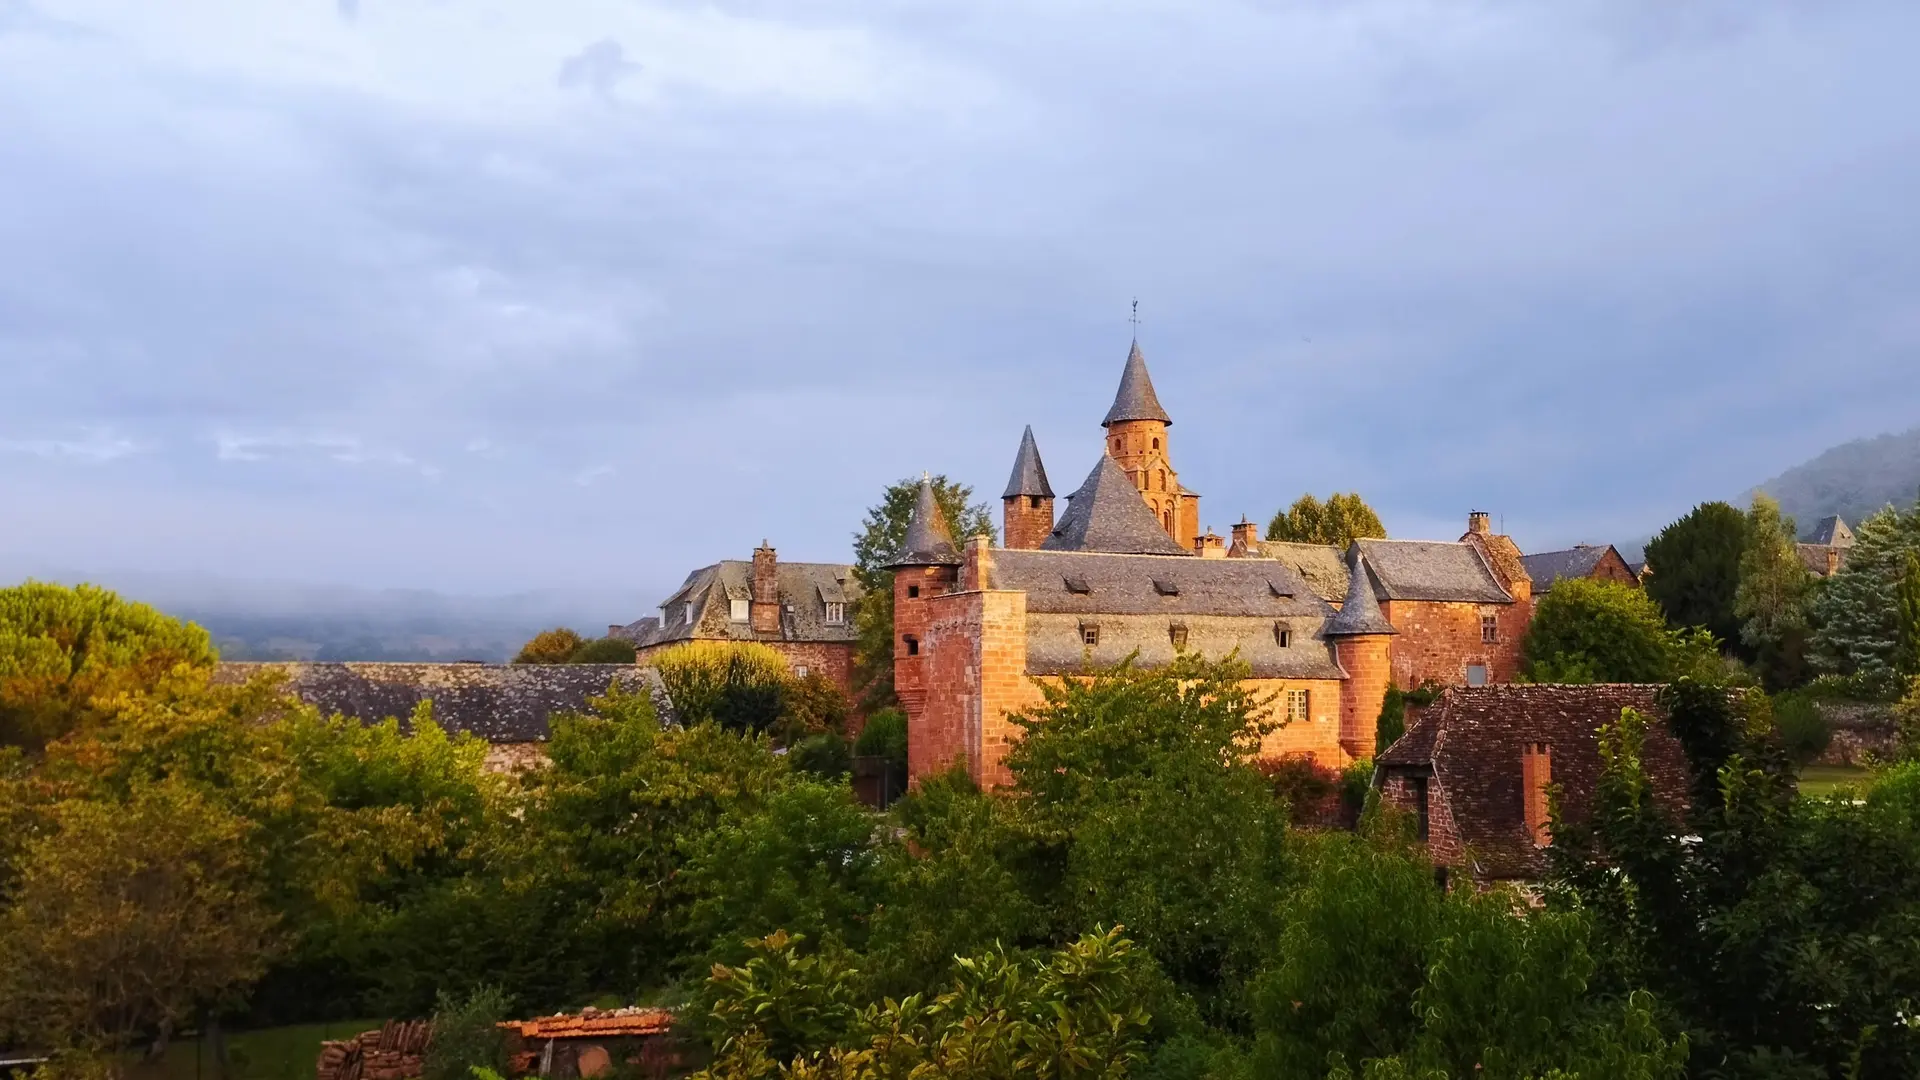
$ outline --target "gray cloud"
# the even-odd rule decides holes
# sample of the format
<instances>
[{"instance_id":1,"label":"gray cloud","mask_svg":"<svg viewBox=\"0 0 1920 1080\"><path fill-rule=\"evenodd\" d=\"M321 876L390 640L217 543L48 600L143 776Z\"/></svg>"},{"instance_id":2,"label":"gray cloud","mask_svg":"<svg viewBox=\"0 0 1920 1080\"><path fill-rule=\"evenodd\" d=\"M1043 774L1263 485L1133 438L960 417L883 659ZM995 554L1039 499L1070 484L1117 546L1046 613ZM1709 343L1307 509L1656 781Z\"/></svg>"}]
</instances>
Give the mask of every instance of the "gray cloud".
<instances>
[{"instance_id":1,"label":"gray cloud","mask_svg":"<svg viewBox=\"0 0 1920 1080\"><path fill-rule=\"evenodd\" d=\"M641 70L641 64L626 60L622 45L611 39L602 39L563 61L560 67L557 82L562 87L586 87L601 98L610 98L621 80Z\"/></svg>"}]
</instances>

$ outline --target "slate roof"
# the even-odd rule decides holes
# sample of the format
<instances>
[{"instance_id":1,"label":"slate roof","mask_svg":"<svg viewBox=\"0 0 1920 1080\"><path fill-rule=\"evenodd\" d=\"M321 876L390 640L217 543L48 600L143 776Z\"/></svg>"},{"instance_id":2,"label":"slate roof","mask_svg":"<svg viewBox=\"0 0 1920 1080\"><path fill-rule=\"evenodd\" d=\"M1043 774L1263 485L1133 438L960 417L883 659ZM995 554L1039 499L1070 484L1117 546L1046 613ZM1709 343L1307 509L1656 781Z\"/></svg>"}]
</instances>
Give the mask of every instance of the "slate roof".
<instances>
[{"instance_id":1,"label":"slate roof","mask_svg":"<svg viewBox=\"0 0 1920 1080\"><path fill-rule=\"evenodd\" d=\"M1191 556L1168 535L1118 463L1104 453L1084 483L1068 497L1070 506L1042 545L1044 550Z\"/></svg>"},{"instance_id":2,"label":"slate roof","mask_svg":"<svg viewBox=\"0 0 1920 1080\"><path fill-rule=\"evenodd\" d=\"M1114 401L1102 422L1103 428L1118 422L1133 420L1156 420L1171 425L1171 418L1160 405L1148 374L1143 355L1136 340L1132 345Z\"/></svg>"},{"instance_id":3,"label":"slate roof","mask_svg":"<svg viewBox=\"0 0 1920 1080\"><path fill-rule=\"evenodd\" d=\"M1324 631L1326 637L1340 637L1393 634L1398 633L1384 616L1376 598L1373 578L1368 569L1365 558L1356 547L1348 592L1339 611L1329 622Z\"/></svg>"},{"instance_id":4,"label":"slate roof","mask_svg":"<svg viewBox=\"0 0 1920 1080\"><path fill-rule=\"evenodd\" d=\"M1846 522L1838 516L1829 516L1820 520L1809 535L1804 538L1805 543L1822 546L1849 547L1855 542L1854 534Z\"/></svg>"},{"instance_id":5,"label":"slate roof","mask_svg":"<svg viewBox=\"0 0 1920 1080\"><path fill-rule=\"evenodd\" d=\"M1795 547L1798 557L1808 571L1816 576L1823 577L1828 575L1828 558L1830 552L1838 555L1834 570L1844 568L1850 553L1851 545L1831 545L1816 543L1797 543Z\"/></svg>"},{"instance_id":6,"label":"slate roof","mask_svg":"<svg viewBox=\"0 0 1920 1080\"><path fill-rule=\"evenodd\" d=\"M636 644L644 648L692 640L777 641L851 643L856 639L852 609L862 593L851 565L778 561L775 565L775 580L782 608L780 634L770 637L754 633L750 622L731 619L731 599L750 600L753 564L746 560L728 560L692 571L675 593L662 603L658 625ZM841 623L826 622L828 602L843 603Z\"/></svg>"},{"instance_id":7,"label":"slate roof","mask_svg":"<svg viewBox=\"0 0 1920 1080\"><path fill-rule=\"evenodd\" d=\"M1003 499L1030 496L1054 498L1030 425L1025 429L1008 484L1003 494Z\"/></svg>"},{"instance_id":8,"label":"slate roof","mask_svg":"<svg viewBox=\"0 0 1920 1080\"><path fill-rule=\"evenodd\" d=\"M1521 556L1521 561L1536 594L1550 590L1555 581L1562 578L1573 579L1589 577L1612 548L1608 545L1582 545L1569 549Z\"/></svg>"},{"instance_id":9,"label":"slate roof","mask_svg":"<svg viewBox=\"0 0 1920 1080\"><path fill-rule=\"evenodd\" d=\"M1143 667L1165 666L1183 649L1215 660L1233 653L1250 666L1254 678L1337 680L1346 677L1319 631L1325 620L1320 617L1286 618L1198 615L1028 614L1026 675L1072 674L1115 664L1131 656ZM1098 627L1098 645L1088 647L1082 634L1088 626ZM1279 630L1288 630L1287 645L1281 647ZM1184 633L1184 645L1175 644L1175 630Z\"/></svg>"},{"instance_id":10,"label":"slate roof","mask_svg":"<svg viewBox=\"0 0 1920 1080\"><path fill-rule=\"evenodd\" d=\"M341 714L372 723L395 717L404 725L419 701L431 700L435 721L448 730L469 732L492 743L544 742L549 736L548 719L555 713L586 711L588 699L602 695L615 683L630 691L648 690L664 706L664 692L653 670L626 665L422 663L222 662L215 671L216 682L238 684L262 672L279 671L286 676L285 688L299 699L329 714Z\"/></svg>"},{"instance_id":11,"label":"slate roof","mask_svg":"<svg viewBox=\"0 0 1920 1080\"><path fill-rule=\"evenodd\" d=\"M1349 586L1350 571L1344 551L1339 546L1275 541L1257 541L1244 557L1272 559L1285 563L1305 580L1316 595L1330 603L1342 602Z\"/></svg>"},{"instance_id":12,"label":"slate roof","mask_svg":"<svg viewBox=\"0 0 1920 1080\"><path fill-rule=\"evenodd\" d=\"M1677 822L1685 814L1689 777L1685 755L1657 702L1660 686L1609 684L1577 686L1514 684L1474 688L1452 687L1419 715L1405 735L1376 759L1380 779L1399 770L1432 772L1430 799L1444 799L1477 876L1488 879L1535 879L1545 870L1546 858L1525 826L1519 756L1524 743L1544 741L1551 745L1550 782L1560 787L1561 809L1569 821L1582 822L1591 814L1594 788L1601 770L1597 730L1630 706L1650 718L1642 755L1656 803Z\"/></svg>"},{"instance_id":13,"label":"slate roof","mask_svg":"<svg viewBox=\"0 0 1920 1080\"><path fill-rule=\"evenodd\" d=\"M661 620L658 616L647 616L623 626L610 626L607 637L627 640L638 644L657 632L660 626Z\"/></svg>"},{"instance_id":14,"label":"slate roof","mask_svg":"<svg viewBox=\"0 0 1920 1080\"><path fill-rule=\"evenodd\" d=\"M992 553L991 587L1026 592L1028 613L1249 616L1270 619L1281 617L1326 618L1333 612L1289 566L1269 560L1173 558L1146 555L995 549ZM1178 590L1169 595L1156 588L1156 580ZM1069 588L1069 580L1086 587L1085 593Z\"/></svg>"},{"instance_id":15,"label":"slate roof","mask_svg":"<svg viewBox=\"0 0 1920 1080\"><path fill-rule=\"evenodd\" d=\"M1493 574L1492 567L1475 547L1469 543L1375 539L1354 540L1372 573L1379 599L1391 601L1400 600L1487 603L1512 603L1512 599Z\"/></svg>"},{"instance_id":16,"label":"slate roof","mask_svg":"<svg viewBox=\"0 0 1920 1080\"><path fill-rule=\"evenodd\" d=\"M950 529L939 507L930 480L923 476L901 550L889 565L888 569L914 566L959 565L961 558Z\"/></svg>"}]
</instances>

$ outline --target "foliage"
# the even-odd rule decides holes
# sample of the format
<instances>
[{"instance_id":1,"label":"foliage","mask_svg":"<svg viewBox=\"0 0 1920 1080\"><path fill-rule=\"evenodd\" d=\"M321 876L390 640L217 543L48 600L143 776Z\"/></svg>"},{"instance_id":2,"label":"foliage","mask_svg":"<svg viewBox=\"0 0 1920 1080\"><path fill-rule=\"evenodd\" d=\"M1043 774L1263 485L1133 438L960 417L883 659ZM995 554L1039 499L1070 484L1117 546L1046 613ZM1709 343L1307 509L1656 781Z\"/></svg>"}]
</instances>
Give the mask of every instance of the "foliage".
<instances>
[{"instance_id":1,"label":"foliage","mask_svg":"<svg viewBox=\"0 0 1920 1080\"><path fill-rule=\"evenodd\" d=\"M780 726L785 737L790 740L821 734L841 735L845 732L851 711L847 696L836 683L819 671L810 671L789 683L783 702L785 712Z\"/></svg>"},{"instance_id":2,"label":"foliage","mask_svg":"<svg viewBox=\"0 0 1920 1080\"><path fill-rule=\"evenodd\" d=\"M69 588L53 584L31 582L0 590L0 744L37 749L48 741L98 722L107 704L118 695L143 691L179 665L209 669L217 658L208 634L197 626L168 618L147 605L126 601L107 590L88 585Z\"/></svg>"},{"instance_id":3,"label":"foliage","mask_svg":"<svg viewBox=\"0 0 1920 1080\"><path fill-rule=\"evenodd\" d=\"M1903 511L1889 507L1861 522L1845 565L1827 581L1815 604L1814 660L1821 670L1854 677L1876 695L1896 689L1902 665L1901 591L1909 554L1920 553L1920 503Z\"/></svg>"},{"instance_id":4,"label":"foliage","mask_svg":"<svg viewBox=\"0 0 1920 1080\"><path fill-rule=\"evenodd\" d=\"M897 705L893 687L893 572L884 568L902 547L917 498L920 481L908 478L886 487L880 502L870 507L854 540L854 572L863 592L853 611L856 634L854 682L861 705L870 711ZM973 536L995 536L988 505L972 502L973 488L938 475L930 480L939 508L957 543Z\"/></svg>"},{"instance_id":5,"label":"foliage","mask_svg":"<svg viewBox=\"0 0 1920 1080\"><path fill-rule=\"evenodd\" d=\"M604 637L585 641L568 656L567 662L577 664L631 664L635 662L637 652L635 644L626 638Z\"/></svg>"},{"instance_id":6,"label":"foliage","mask_svg":"<svg viewBox=\"0 0 1920 1080\"><path fill-rule=\"evenodd\" d=\"M905 713L897 708L882 709L869 716L854 744L854 753L859 756L875 756L902 763L907 760L908 746L907 719Z\"/></svg>"},{"instance_id":7,"label":"foliage","mask_svg":"<svg viewBox=\"0 0 1920 1080\"><path fill-rule=\"evenodd\" d=\"M822 732L802 738L788 749L788 762L795 770L825 781L842 780L850 772L852 763L849 743L843 736L830 732Z\"/></svg>"},{"instance_id":8,"label":"foliage","mask_svg":"<svg viewBox=\"0 0 1920 1080\"><path fill-rule=\"evenodd\" d=\"M1268 524L1266 540L1345 546L1358 538L1384 538L1387 534L1378 516L1356 492L1343 494L1335 492L1323 504L1311 493L1302 495L1289 509L1278 512Z\"/></svg>"},{"instance_id":9,"label":"foliage","mask_svg":"<svg viewBox=\"0 0 1920 1080\"><path fill-rule=\"evenodd\" d=\"M260 974L279 941L258 873L249 858L251 825L180 781L142 782L117 800L65 799L49 809L41 832L24 846L0 921L0 1032L11 1032L14 1041L98 1052L120 1050L141 1034L158 1033L162 1041L203 1009L227 1001Z\"/></svg>"},{"instance_id":10,"label":"foliage","mask_svg":"<svg viewBox=\"0 0 1920 1080\"><path fill-rule=\"evenodd\" d=\"M757 734L775 730L786 713L788 693L793 681L786 659L771 647L757 643L694 641L663 650L653 661L681 722L689 727L711 722L732 731Z\"/></svg>"},{"instance_id":11,"label":"foliage","mask_svg":"<svg viewBox=\"0 0 1920 1080\"><path fill-rule=\"evenodd\" d=\"M462 997L441 991L433 1017L433 1034L422 1060L421 1080L472 1080L479 1070L491 1070L497 1075L506 1075L509 1069L506 1037L499 1024L509 1018L510 1001L498 987L481 985Z\"/></svg>"},{"instance_id":12,"label":"foliage","mask_svg":"<svg viewBox=\"0 0 1920 1080\"><path fill-rule=\"evenodd\" d=\"M1119 928L1085 936L1048 957L1025 961L999 949L959 960L951 989L930 998L918 994L854 1009L854 973L826 959L797 955L794 941L778 934L759 943L760 955L741 968L716 968L712 976L720 992L711 1014L719 1035L716 1060L697 1080L743 1080L766 1077L871 1080L931 1076L964 1080L1122 1078L1145 1058L1143 1039L1151 1019L1145 1006L1147 977Z\"/></svg>"},{"instance_id":13,"label":"foliage","mask_svg":"<svg viewBox=\"0 0 1920 1080\"><path fill-rule=\"evenodd\" d=\"M1898 641L1899 647L1894 660L1895 670L1906 677L1920 676L1920 551L1908 551L1896 595L1896 620L1899 633Z\"/></svg>"},{"instance_id":14,"label":"foliage","mask_svg":"<svg viewBox=\"0 0 1920 1080\"><path fill-rule=\"evenodd\" d=\"M1631 585L1588 579L1564 579L1538 601L1523 644L1528 678L1537 682L1661 682L1691 668L1717 666L1717 653L1703 636L1670 630L1644 591Z\"/></svg>"},{"instance_id":15,"label":"foliage","mask_svg":"<svg viewBox=\"0 0 1920 1080\"><path fill-rule=\"evenodd\" d=\"M1121 923L1177 984L1196 994L1217 1018L1237 1009L1235 987L1251 973L1274 930L1275 908L1284 865L1285 812L1251 764L1264 734L1274 729L1269 699L1246 689L1244 664L1185 656L1152 673L1125 664L1042 688L1042 704L1009 720L1023 731L1005 758L1030 828L1052 865L1038 889L1060 925L1076 932Z\"/></svg>"},{"instance_id":16,"label":"foliage","mask_svg":"<svg viewBox=\"0 0 1920 1080\"><path fill-rule=\"evenodd\" d=\"M572 629L561 627L541 631L523 645L512 661L517 664L555 664L572 662L572 658L585 642L584 638Z\"/></svg>"},{"instance_id":17,"label":"foliage","mask_svg":"<svg viewBox=\"0 0 1920 1080\"><path fill-rule=\"evenodd\" d=\"M1376 723L1375 753L1384 752L1405 733L1408 705L1423 709L1436 700L1444 688L1434 681L1429 680L1415 689L1403 690L1396 684L1390 684L1383 700L1382 708Z\"/></svg>"},{"instance_id":18,"label":"foliage","mask_svg":"<svg viewBox=\"0 0 1920 1080\"><path fill-rule=\"evenodd\" d=\"M1777 503L1763 494L1755 496L1747 518L1747 542L1740 561L1739 583L1735 594L1734 613L1741 620L1740 639L1754 660L1766 685L1775 691L1802 684L1808 678L1806 652L1810 630L1808 606L1812 578L1797 554L1794 521L1781 516Z\"/></svg>"},{"instance_id":19,"label":"foliage","mask_svg":"<svg viewBox=\"0 0 1920 1080\"><path fill-rule=\"evenodd\" d=\"M1875 801L1797 799L1790 765L1774 742L1761 699L1682 681L1664 692L1670 726L1687 753L1691 808L1677 819L1657 800L1644 749L1648 719L1630 710L1602 732L1603 769L1586 824L1554 824L1554 901L1590 913L1608 950L1601 967L1612 987L1645 986L1676 1010L1694 1047L1696 1070L1711 1076L1900 1076L1920 1074L1920 1030L1900 1018L1911 1017L1920 998L1920 838L1898 794Z\"/></svg>"},{"instance_id":20,"label":"foliage","mask_svg":"<svg viewBox=\"0 0 1920 1080\"><path fill-rule=\"evenodd\" d=\"M1832 735L1831 726L1821 712L1814 696L1798 691L1777 694L1772 701L1773 721L1784 749L1793 761L1803 765L1816 759L1829 745Z\"/></svg>"},{"instance_id":21,"label":"foliage","mask_svg":"<svg viewBox=\"0 0 1920 1080\"><path fill-rule=\"evenodd\" d=\"M1668 526L1647 544L1645 554L1651 572L1644 587L1671 626L1678 628L1703 627L1721 642L1739 642L1741 621L1735 610L1741 559L1747 545L1748 517L1726 502L1706 502Z\"/></svg>"}]
</instances>

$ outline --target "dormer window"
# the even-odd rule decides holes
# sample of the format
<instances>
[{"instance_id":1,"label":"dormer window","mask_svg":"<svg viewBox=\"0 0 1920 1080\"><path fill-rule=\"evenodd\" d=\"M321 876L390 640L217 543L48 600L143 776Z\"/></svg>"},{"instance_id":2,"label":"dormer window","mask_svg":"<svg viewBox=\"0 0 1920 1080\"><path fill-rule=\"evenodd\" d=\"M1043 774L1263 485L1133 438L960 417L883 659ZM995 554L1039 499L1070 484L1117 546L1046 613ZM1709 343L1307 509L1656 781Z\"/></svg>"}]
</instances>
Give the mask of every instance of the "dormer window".
<instances>
[{"instance_id":1,"label":"dormer window","mask_svg":"<svg viewBox=\"0 0 1920 1080\"><path fill-rule=\"evenodd\" d=\"M682 603L681 621L690 625L693 621L694 605L692 601L687 601Z\"/></svg>"},{"instance_id":2,"label":"dormer window","mask_svg":"<svg viewBox=\"0 0 1920 1080\"><path fill-rule=\"evenodd\" d=\"M731 622L747 622L750 618L750 601L743 599L732 599L729 603L729 617Z\"/></svg>"},{"instance_id":3,"label":"dormer window","mask_svg":"<svg viewBox=\"0 0 1920 1080\"><path fill-rule=\"evenodd\" d=\"M1083 577L1065 577L1064 585L1068 592L1081 595L1087 595L1091 593L1090 583Z\"/></svg>"},{"instance_id":4,"label":"dormer window","mask_svg":"<svg viewBox=\"0 0 1920 1080\"><path fill-rule=\"evenodd\" d=\"M1169 579L1153 579L1152 584L1156 593L1162 596L1177 596L1181 593L1178 583Z\"/></svg>"},{"instance_id":5,"label":"dormer window","mask_svg":"<svg viewBox=\"0 0 1920 1080\"><path fill-rule=\"evenodd\" d=\"M830 625L843 625L845 621L845 602L826 602L825 607L825 624Z\"/></svg>"}]
</instances>

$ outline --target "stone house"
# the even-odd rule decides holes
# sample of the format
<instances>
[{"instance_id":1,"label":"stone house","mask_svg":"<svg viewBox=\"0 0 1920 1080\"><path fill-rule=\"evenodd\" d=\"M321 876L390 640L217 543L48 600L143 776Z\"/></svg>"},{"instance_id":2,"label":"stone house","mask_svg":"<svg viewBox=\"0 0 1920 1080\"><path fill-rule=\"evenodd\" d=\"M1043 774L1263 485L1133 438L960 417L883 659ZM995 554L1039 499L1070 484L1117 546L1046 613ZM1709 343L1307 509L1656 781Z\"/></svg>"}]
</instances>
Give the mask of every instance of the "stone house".
<instances>
[{"instance_id":1,"label":"stone house","mask_svg":"<svg viewBox=\"0 0 1920 1080\"><path fill-rule=\"evenodd\" d=\"M1441 874L1465 874L1478 884L1537 880L1546 868L1546 847L1550 844L1547 791L1550 784L1558 788L1561 812L1573 823L1587 820L1601 768L1598 731L1630 707L1648 717L1642 758L1655 801L1678 822L1685 813L1690 778L1684 752L1658 703L1659 686L1614 684L1569 686L1519 685L1450 688L1412 720L1404 736L1376 758L1375 781L1383 801L1415 816L1419 836Z\"/></svg>"},{"instance_id":2,"label":"stone house","mask_svg":"<svg viewBox=\"0 0 1920 1080\"><path fill-rule=\"evenodd\" d=\"M726 560L692 571L680 587L660 605L661 615L621 628L622 634L632 633L640 663L675 645L692 641L758 642L782 654L798 676L819 672L853 698L854 609L863 593L850 564L779 562L775 549L763 541L750 561Z\"/></svg>"},{"instance_id":3,"label":"stone house","mask_svg":"<svg viewBox=\"0 0 1920 1080\"><path fill-rule=\"evenodd\" d=\"M1549 591L1557 580L1585 578L1631 585L1639 585L1639 574L1612 545L1593 545L1581 544L1569 549L1523 555L1522 563L1530 577L1533 595L1537 597Z\"/></svg>"},{"instance_id":4,"label":"stone house","mask_svg":"<svg viewBox=\"0 0 1920 1080\"><path fill-rule=\"evenodd\" d=\"M1811 532L1795 545L1796 551L1806 569L1816 577L1830 577L1843 568L1855 540L1854 534L1846 522L1838 516L1828 516L1820 521Z\"/></svg>"}]
</instances>

